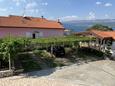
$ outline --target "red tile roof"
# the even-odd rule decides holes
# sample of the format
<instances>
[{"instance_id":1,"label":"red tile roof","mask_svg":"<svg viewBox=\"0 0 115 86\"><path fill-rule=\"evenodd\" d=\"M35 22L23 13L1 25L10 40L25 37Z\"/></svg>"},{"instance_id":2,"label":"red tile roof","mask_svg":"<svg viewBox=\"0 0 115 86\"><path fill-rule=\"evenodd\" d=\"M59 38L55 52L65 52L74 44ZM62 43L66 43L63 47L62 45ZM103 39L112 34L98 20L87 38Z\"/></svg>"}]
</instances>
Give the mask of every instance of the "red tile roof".
<instances>
[{"instance_id":1,"label":"red tile roof","mask_svg":"<svg viewBox=\"0 0 115 86\"><path fill-rule=\"evenodd\" d=\"M100 31L92 30L91 33L98 37L103 38L103 39L106 38L113 38L111 39L115 40L115 31Z\"/></svg>"},{"instance_id":2,"label":"red tile roof","mask_svg":"<svg viewBox=\"0 0 115 86\"><path fill-rule=\"evenodd\" d=\"M7 17L0 17L0 27L13 27L11 28L15 27L20 28L20 27L27 28L34 28L49 29L57 29L64 30L64 28L62 24L60 22L48 20L44 18L29 17L15 16L11 16Z\"/></svg>"},{"instance_id":3,"label":"red tile roof","mask_svg":"<svg viewBox=\"0 0 115 86\"><path fill-rule=\"evenodd\" d=\"M83 32L76 32L73 34L78 35L90 35L90 32L89 31L85 31Z\"/></svg>"}]
</instances>

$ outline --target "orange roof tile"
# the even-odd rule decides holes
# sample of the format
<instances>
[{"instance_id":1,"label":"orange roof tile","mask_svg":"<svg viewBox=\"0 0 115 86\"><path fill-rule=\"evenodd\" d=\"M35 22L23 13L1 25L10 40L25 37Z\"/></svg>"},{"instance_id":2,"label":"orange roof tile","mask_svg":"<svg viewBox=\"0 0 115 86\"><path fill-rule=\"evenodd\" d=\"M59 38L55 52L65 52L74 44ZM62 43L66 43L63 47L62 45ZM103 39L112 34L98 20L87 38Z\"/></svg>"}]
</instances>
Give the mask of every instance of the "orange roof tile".
<instances>
[{"instance_id":1,"label":"orange roof tile","mask_svg":"<svg viewBox=\"0 0 115 86\"><path fill-rule=\"evenodd\" d=\"M103 38L103 39L106 38L111 38L115 40L115 31L99 31L93 30L90 32L98 37Z\"/></svg>"},{"instance_id":2,"label":"orange roof tile","mask_svg":"<svg viewBox=\"0 0 115 86\"><path fill-rule=\"evenodd\" d=\"M73 34L78 35L90 35L90 32L89 31L85 31L83 32L76 32Z\"/></svg>"},{"instance_id":3,"label":"orange roof tile","mask_svg":"<svg viewBox=\"0 0 115 86\"><path fill-rule=\"evenodd\" d=\"M60 22L48 20L44 18L29 17L15 16L11 16L7 17L0 17L0 27L21 27L30 28L34 28L49 29L62 29L63 31L64 28L62 24Z\"/></svg>"}]
</instances>

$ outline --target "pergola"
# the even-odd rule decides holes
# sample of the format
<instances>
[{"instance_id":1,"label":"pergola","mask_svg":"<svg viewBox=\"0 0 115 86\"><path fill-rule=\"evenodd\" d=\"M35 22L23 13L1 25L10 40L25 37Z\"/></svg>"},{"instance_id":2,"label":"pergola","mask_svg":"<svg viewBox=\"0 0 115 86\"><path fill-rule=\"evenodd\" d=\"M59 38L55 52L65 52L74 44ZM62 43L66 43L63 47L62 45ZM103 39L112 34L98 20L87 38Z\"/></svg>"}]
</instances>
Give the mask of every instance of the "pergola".
<instances>
[{"instance_id":1,"label":"pergola","mask_svg":"<svg viewBox=\"0 0 115 86\"><path fill-rule=\"evenodd\" d=\"M111 42L115 40L115 31L100 31L96 30L92 30L90 31L83 32L77 33L76 34L76 35L85 36L87 36L91 38L94 37L96 39L95 42L92 42L92 40L90 40L89 45L89 47L94 48L99 50L103 50L101 51L105 50L105 49L108 45L108 43L113 43Z\"/></svg>"}]
</instances>

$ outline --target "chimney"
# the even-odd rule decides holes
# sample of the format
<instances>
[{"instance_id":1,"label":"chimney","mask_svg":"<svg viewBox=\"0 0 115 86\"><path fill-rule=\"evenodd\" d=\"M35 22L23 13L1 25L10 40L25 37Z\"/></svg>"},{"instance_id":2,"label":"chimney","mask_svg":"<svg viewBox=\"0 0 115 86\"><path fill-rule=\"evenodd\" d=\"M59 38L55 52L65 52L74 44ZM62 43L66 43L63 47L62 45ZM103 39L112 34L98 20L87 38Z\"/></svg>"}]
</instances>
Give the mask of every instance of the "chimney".
<instances>
[{"instance_id":1,"label":"chimney","mask_svg":"<svg viewBox=\"0 0 115 86\"><path fill-rule=\"evenodd\" d=\"M41 16L42 19L44 19L44 16Z\"/></svg>"},{"instance_id":2,"label":"chimney","mask_svg":"<svg viewBox=\"0 0 115 86\"><path fill-rule=\"evenodd\" d=\"M58 23L60 23L60 19L58 19Z\"/></svg>"},{"instance_id":3,"label":"chimney","mask_svg":"<svg viewBox=\"0 0 115 86\"><path fill-rule=\"evenodd\" d=\"M23 16L24 17L26 17L25 13Z\"/></svg>"},{"instance_id":4,"label":"chimney","mask_svg":"<svg viewBox=\"0 0 115 86\"><path fill-rule=\"evenodd\" d=\"M57 22L61 24L62 26L62 24L59 18L57 21Z\"/></svg>"}]
</instances>

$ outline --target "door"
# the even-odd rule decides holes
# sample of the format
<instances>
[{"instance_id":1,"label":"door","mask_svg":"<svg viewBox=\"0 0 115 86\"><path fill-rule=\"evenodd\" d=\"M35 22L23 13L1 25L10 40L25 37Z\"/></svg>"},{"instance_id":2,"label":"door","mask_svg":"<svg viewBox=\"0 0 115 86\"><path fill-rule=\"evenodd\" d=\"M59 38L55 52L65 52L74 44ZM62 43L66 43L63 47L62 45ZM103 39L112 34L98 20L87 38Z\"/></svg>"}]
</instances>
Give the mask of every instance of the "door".
<instances>
[{"instance_id":1,"label":"door","mask_svg":"<svg viewBox=\"0 0 115 86\"><path fill-rule=\"evenodd\" d=\"M37 38L36 37L36 33L33 33L32 36L33 39Z\"/></svg>"}]
</instances>

